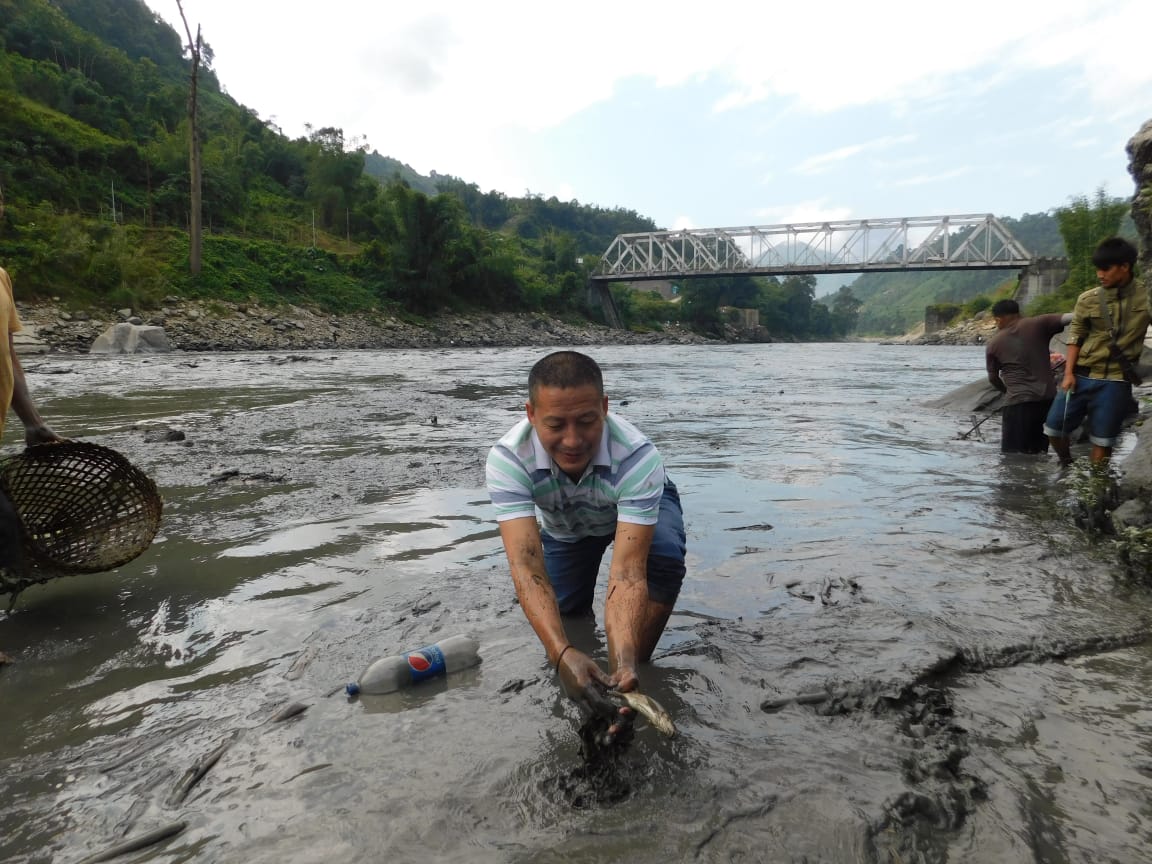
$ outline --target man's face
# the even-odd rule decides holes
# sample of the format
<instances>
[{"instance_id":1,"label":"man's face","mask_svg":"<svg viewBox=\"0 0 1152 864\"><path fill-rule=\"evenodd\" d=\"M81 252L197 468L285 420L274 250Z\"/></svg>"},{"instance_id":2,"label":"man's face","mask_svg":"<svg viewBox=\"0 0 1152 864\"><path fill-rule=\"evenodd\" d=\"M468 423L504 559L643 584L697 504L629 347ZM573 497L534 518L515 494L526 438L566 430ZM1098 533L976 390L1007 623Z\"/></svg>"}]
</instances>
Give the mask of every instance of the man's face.
<instances>
[{"instance_id":1,"label":"man's face","mask_svg":"<svg viewBox=\"0 0 1152 864\"><path fill-rule=\"evenodd\" d=\"M601 440L608 405L607 396L601 396L593 384L572 388L540 387L526 405L527 416L546 450L562 471L575 479L581 475L597 451Z\"/></svg>"},{"instance_id":2,"label":"man's face","mask_svg":"<svg viewBox=\"0 0 1152 864\"><path fill-rule=\"evenodd\" d=\"M1128 282L1131 276L1131 269L1129 264L1121 264L1105 268L1097 268L1096 273L1099 284L1105 288L1114 288L1123 286Z\"/></svg>"}]
</instances>

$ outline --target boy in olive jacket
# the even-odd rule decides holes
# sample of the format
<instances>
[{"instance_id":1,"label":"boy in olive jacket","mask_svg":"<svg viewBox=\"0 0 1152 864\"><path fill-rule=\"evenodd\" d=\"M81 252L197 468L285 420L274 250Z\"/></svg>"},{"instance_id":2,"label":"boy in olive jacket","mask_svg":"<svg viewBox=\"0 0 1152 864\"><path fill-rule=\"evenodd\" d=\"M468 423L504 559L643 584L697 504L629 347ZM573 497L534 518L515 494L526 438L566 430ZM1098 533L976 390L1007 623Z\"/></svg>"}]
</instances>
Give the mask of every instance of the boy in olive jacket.
<instances>
[{"instance_id":1,"label":"boy in olive jacket","mask_svg":"<svg viewBox=\"0 0 1152 864\"><path fill-rule=\"evenodd\" d=\"M1102 463L1109 459L1131 405L1133 383L1139 383L1132 368L1141 356L1150 321L1148 297L1132 277L1138 253L1135 246L1123 238L1113 237L1100 242L1092 258L1100 286L1079 294L1068 331L1068 343L1064 378L1045 422L1045 430L1062 464L1071 462L1069 435L1087 418L1092 463Z\"/></svg>"}]
</instances>

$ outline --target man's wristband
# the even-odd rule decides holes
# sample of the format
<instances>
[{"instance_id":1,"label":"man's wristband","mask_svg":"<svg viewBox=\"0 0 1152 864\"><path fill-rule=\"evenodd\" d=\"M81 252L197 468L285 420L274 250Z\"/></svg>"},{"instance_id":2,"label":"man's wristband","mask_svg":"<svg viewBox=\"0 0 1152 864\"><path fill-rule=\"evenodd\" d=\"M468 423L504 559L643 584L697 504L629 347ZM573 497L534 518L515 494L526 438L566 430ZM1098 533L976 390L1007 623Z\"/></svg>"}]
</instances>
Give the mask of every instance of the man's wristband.
<instances>
[{"instance_id":1,"label":"man's wristband","mask_svg":"<svg viewBox=\"0 0 1152 864\"><path fill-rule=\"evenodd\" d=\"M555 671L559 672L558 671L564 655L567 651L573 647L570 642L560 653L555 664Z\"/></svg>"}]
</instances>

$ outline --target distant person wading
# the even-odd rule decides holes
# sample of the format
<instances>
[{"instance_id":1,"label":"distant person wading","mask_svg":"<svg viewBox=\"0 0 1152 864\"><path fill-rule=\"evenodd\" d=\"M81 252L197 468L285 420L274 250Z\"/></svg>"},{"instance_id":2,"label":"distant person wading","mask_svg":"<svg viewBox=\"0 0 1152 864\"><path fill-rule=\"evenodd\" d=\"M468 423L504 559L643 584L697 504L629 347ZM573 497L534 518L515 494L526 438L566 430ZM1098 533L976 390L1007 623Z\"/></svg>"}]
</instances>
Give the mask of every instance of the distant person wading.
<instances>
[{"instance_id":1,"label":"distant person wading","mask_svg":"<svg viewBox=\"0 0 1152 864\"><path fill-rule=\"evenodd\" d=\"M1044 429L1044 422L1056 395L1056 384L1052 371L1049 346L1052 338L1073 318L1071 313L1058 313L1022 318L1016 301L1008 299L993 304L992 312L997 328L986 349L986 364L989 382L997 389L1006 394L1003 404L1001 452L1034 454L1047 453L1049 445Z\"/></svg>"}]
</instances>

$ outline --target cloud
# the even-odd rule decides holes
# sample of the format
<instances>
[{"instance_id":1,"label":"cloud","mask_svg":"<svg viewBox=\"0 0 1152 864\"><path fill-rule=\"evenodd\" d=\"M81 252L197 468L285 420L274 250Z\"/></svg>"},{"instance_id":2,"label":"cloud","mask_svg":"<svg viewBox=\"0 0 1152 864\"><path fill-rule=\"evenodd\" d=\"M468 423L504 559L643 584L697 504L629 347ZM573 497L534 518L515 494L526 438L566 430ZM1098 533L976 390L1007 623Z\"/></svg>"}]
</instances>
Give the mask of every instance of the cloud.
<instances>
[{"instance_id":1,"label":"cloud","mask_svg":"<svg viewBox=\"0 0 1152 864\"><path fill-rule=\"evenodd\" d=\"M973 141L995 132L1018 131L1021 146L1036 148L1036 129L1020 130L991 104L1009 90L1018 100L1029 86L1044 87L1028 105L1051 104L1054 125L1068 121L1068 106L1121 128L1148 110L1146 94L1152 91L1152 64L1140 62L1139 47L1124 44L1131 34L1152 32L1152 2L1121 0L1097 8L1078 0L969 0L962 12L905 0L876 4L829 0L822 4L748 4L685 17L651 1L586 0L580 7L513 0L492 4L443 0L434 5L332 0L320 5L302 0L196 0L185 9L214 49L217 75L233 96L296 138L305 125L339 127L426 175L435 169L516 196L530 186L550 194L570 182L584 199L626 197L628 205L650 213L658 199L668 220L678 213L720 211L715 200L687 201L683 182L674 191L641 171L602 186L568 132L577 127L624 152L653 146L653 135L672 154L684 142L680 164L695 177L711 159L717 182L739 183L792 200L818 198L822 191L788 186L866 155L873 173L881 157L918 156L892 129L915 130L917 141L940 150L939 126L964 124L965 161L976 162ZM746 154L760 154L757 168L734 180L720 177ZM1102 145L1123 155L1122 131L1099 128ZM178 19L172 0L145 0L166 20ZM722 132L704 146L700 132L709 122ZM595 124L610 114L616 125L603 131ZM618 95L632 99L628 123ZM740 204L728 211L749 213L754 205ZM1027 193L1035 198L1045 193L1035 183ZM701 117L700 100L714 113ZM1048 172L1072 182L1068 171Z\"/></svg>"},{"instance_id":2,"label":"cloud","mask_svg":"<svg viewBox=\"0 0 1152 864\"><path fill-rule=\"evenodd\" d=\"M762 208L754 213L760 224L796 224L817 223L829 221L843 221L852 217L852 211L850 207L829 205L826 199L817 199L780 207Z\"/></svg>"},{"instance_id":3,"label":"cloud","mask_svg":"<svg viewBox=\"0 0 1152 864\"><path fill-rule=\"evenodd\" d=\"M974 170L972 166L961 166L933 174L922 174L901 178L891 182L891 186L902 187L919 186L942 183L970 174Z\"/></svg>"},{"instance_id":4,"label":"cloud","mask_svg":"<svg viewBox=\"0 0 1152 864\"><path fill-rule=\"evenodd\" d=\"M812 175L822 173L830 168L834 164L851 158L863 151L863 145L849 145L826 153L807 158L796 166L797 173Z\"/></svg>"},{"instance_id":5,"label":"cloud","mask_svg":"<svg viewBox=\"0 0 1152 864\"><path fill-rule=\"evenodd\" d=\"M1068 66L1093 83L1089 90L1097 102L1116 103L1152 91L1152 64L1139 63L1133 50L1101 50L1115 35L1152 31L1152 4L1139 0L1094 9L1072 1L970 0L962 14L935 12L912 0L895 0L879 5L831 0L821 6L817 23L810 5L763 4L742 8L737 19L721 13L686 18L668 13L664 4L590 1L578 8L510 0L494 6L459 0L441 0L432 16L420 6L353 0L331 0L323 6L292 0L272 4L255 0L198 0L189 22L202 21L222 76L239 98L286 119L294 113L293 105L340 114L350 104L371 104L380 121L397 127L418 119L446 132L460 118L490 129L509 126L536 129L551 127L611 96L621 81L640 76L663 88L704 80L722 83L727 92L715 106L724 111L782 99L812 113L922 99L945 90L960 72L1004 67L1022 69ZM175 16L165 0L148 0L168 20ZM312 116L311 122L327 125L340 119Z\"/></svg>"},{"instance_id":6,"label":"cloud","mask_svg":"<svg viewBox=\"0 0 1152 864\"><path fill-rule=\"evenodd\" d=\"M886 150L899 145L916 141L916 135L904 135L884 137L859 144L850 145L805 159L795 169L798 173L810 175L820 174L828 170L832 165L852 158L866 152Z\"/></svg>"}]
</instances>

